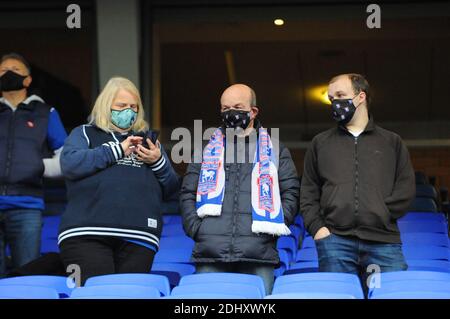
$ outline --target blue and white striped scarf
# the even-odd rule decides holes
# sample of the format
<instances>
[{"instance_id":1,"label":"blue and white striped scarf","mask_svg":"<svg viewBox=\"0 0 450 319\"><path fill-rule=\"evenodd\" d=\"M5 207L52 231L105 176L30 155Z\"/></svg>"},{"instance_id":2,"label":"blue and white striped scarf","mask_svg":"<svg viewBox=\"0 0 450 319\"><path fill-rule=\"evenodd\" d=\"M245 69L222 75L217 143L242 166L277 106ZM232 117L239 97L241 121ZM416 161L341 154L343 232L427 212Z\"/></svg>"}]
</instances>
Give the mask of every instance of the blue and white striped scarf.
<instances>
[{"instance_id":1,"label":"blue and white striped scarf","mask_svg":"<svg viewBox=\"0 0 450 319\"><path fill-rule=\"evenodd\" d=\"M266 129L260 127L256 152L254 157L251 184L252 222L252 233L264 233L281 236L290 234L290 230L284 223L284 218L279 188L277 167L275 162L276 158L273 152L273 146L269 135ZM225 192L224 145L225 138L221 129L217 129L212 136L208 144L203 151L203 159L201 167L197 191L196 205L197 213L200 218L207 216L221 216L222 205Z\"/></svg>"}]
</instances>

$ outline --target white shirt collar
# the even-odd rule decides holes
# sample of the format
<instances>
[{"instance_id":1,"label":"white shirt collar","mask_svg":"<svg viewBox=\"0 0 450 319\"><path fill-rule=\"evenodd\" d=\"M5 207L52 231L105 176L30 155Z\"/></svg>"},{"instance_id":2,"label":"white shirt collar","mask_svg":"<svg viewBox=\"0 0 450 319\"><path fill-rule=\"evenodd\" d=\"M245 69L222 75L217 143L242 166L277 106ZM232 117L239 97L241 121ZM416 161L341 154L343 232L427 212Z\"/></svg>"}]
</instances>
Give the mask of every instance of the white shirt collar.
<instances>
[{"instance_id":1,"label":"white shirt collar","mask_svg":"<svg viewBox=\"0 0 450 319\"><path fill-rule=\"evenodd\" d=\"M36 95L32 95L28 97L23 101L20 103L27 104L28 104L33 101L38 101L42 103L45 103L43 99L40 97ZM18 108L14 106L5 98L3 97L0 98L0 103L2 103L8 106L14 111Z\"/></svg>"}]
</instances>

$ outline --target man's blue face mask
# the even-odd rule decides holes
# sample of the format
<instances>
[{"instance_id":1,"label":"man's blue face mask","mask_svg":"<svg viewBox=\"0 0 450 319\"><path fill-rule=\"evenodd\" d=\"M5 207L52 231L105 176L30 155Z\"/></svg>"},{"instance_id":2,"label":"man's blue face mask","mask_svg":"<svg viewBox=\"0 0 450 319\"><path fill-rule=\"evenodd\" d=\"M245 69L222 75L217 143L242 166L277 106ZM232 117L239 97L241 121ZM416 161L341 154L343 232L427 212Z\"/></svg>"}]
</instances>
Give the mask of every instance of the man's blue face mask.
<instances>
[{"instance_id":1,"label":"man's blue face mask","mask_svg":"<svg viewBox=\"0 0 450 319\"><path fill-rule=\"evenodd\" d=\"M121 129L127 129L131 127L135 121L137 117L137 112L136 112L130 108L125 109L120 111L116 110L111 110L111 121L113 124Z\"/></svg>"}]
</instances>

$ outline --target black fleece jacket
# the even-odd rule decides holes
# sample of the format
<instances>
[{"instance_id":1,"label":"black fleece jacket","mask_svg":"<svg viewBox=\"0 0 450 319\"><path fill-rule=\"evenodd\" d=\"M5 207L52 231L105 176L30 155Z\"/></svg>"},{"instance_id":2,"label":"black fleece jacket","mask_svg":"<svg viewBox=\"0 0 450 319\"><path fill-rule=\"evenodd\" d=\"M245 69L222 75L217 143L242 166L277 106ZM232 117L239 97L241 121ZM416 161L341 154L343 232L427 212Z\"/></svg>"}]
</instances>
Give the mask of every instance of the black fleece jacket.
<instances>
[{"instance_id":1,"label":"black fleece jacket","mask_svg":"<svg viewBox=\"0 0 450 319\"><path fill-rule=\"evenodd\" d=\"M400 243L400 236L397 224L397 219L403 216L409 207L415 195L415 178L408 151L406 147L399 136L376 125L371 117L365 129L358 137L354 137L346 128L341 126L335 127L319 134L314 138L305 156L304 169L301 187L300 210L309 233L314 236L321 227L327 227L333 233L344 236L352 236L365 240L386 243Z\"/></svg>"}]
</instances>

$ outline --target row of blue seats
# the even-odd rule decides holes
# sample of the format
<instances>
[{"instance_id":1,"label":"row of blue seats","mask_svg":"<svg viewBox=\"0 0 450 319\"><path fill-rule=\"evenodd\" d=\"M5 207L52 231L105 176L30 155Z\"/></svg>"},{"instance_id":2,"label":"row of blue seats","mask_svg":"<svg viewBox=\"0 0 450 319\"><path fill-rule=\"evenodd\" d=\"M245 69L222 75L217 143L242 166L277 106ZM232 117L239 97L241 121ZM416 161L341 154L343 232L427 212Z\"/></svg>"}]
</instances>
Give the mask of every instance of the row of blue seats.
<instances>
[{"instance_id":1,"label":"row of blue seats","mask_svg":"<svg viewBox=\"0 0 450 319\"><path fill-rule=\"evenodd\" d=\"M175 262L190 263L190 255L194 244L193 240L186 236L182 227L180 215L168 215L164 217L164 229L160 244L160 250L155 258L155 262ZM43 233L41 241L41 253L56 252L60 251L57 244L57 231L59 220L58 216L44 217L44 222ZM299 239L304 233L301 222L301 218L296 218L296 224L290 227L293 235L290 237L298 247ZM276 270L276 276L280 275L288 268L288 264L292 261L288 252L280 248L280 254L282 261L280 268ZM178 247L175 249L172 247Z\"/></svg>"},{"instance_id":2,"label":"row of blue seats","mask_svg":"<svg viewBox=\"0 0 450 319\"><path fill-rule=\"evenodd\" d=\"M194 272L195 268L189 261L191 249L193 241L186 237L167 237L163 236L161 240L161 251L156 255L154 266L151 272L164 274L171 273L176 273L178 276L178 280L173 280L169 275L171 287L177 285L180 277ZM406 216L400 221L400 225L405 224L426 225L428 228L431 221L431 229L427 229L430 233L415 234L402 232L402 240L407 241L408 237L414 242L420 241L426 239L425 243L442 246L442 248L448 248L448 238L446 236L447 223L443 214L417 213L411 213ZM281 243L287 239L291 242L290 247L296 247L301 240L304 233L304 228L301 220L298 216L296 220L296 225L291 226L293 231L293 236L280 238L279 245L280 257L282 261L282 266L277 270L276 275L279 276L285 272L289 274L297 269L304 271L317 271L317 260L303 261L292 265L292 256L287 252L294 253L299 253L294 249L285 249L288 247L280 247ZM450 271L448 258L441 260L417 260L407 261L411 269L424 269ZM169 216L164 219L165 226L181 229L181 220L180 216ZM311 237L306 237L303 241L302 248L314 248L314 242ZM180 240L186 244L185 249L172 249L172 247L182 247L176 242ZM180 267L184 267L184 272L178 274ZM442 255L446 254L448 257L448 249L445 254L441 249ZM53 217L53 220L57 226L57 219ZM437 252L432 249L433 253ZM302 267L298 266L302 263Z\"/></svg>"},{"instance_id":3,"label":"row of blue seats","mask_svg":"<svg viewBox=\"0 0 450 319\"><path fill-rule=\"evenodd\" d=\"M448 226L444 215L437 213L409 213L399 221L399 226L401 230L402 239L405 245L405 254L408 259L417 260L415 259L447 260L448 251L442 247L449 247L448 238L446 234ZM281 266L276 272L276 276L278 276L290 268L290 265L300 262L312 262L317 261L314 240L309 236L303 237L305 233L301 218L297 216L295 225L290 226L292 232L292 236L283 236L278 241L278 249L280 253ZM190 255L194 242L184 234L181 224L181 218L178 214L177 215L164 216L166 235L161 238L161 251L156 255L155 262L174 262L189 263ZM57 251L56 238L47 238L43 239L43 251ZM58 221L56 217L52 217L46 222L47 228L55 229ZM432 246L432 249L427 249L426 245ZM301 241L301 250L297 249ZM307 265L304 265L306 269L311 268Z\"/></svg>"},{"instance_id":4,"label":"row of blue seats","mask_svg":"<svg viewBox=\"0 0 450 319\"><path fill-rule=\"evenodd\" d=\"M61 298L84 299L142 299L164 298L183 299L288 299L365 299L360 280L356 275L339 273L311 273L287 275L281 276L276 279L272 293L267 295L261 277L252 275L229 273L212 273L188 275L181 278L179 285L171 289L167 277L149 274L119 274L94 277L89 279L83 287L76 288L71 280L65 277L47 276L31 276L11 278L0 280L0 298L55 299ZM419 271L406 271L376 274L372 275L367 297L371 299L414 298L441 298L450 299L450 273Z\"/></svg>"}]
</instances>

